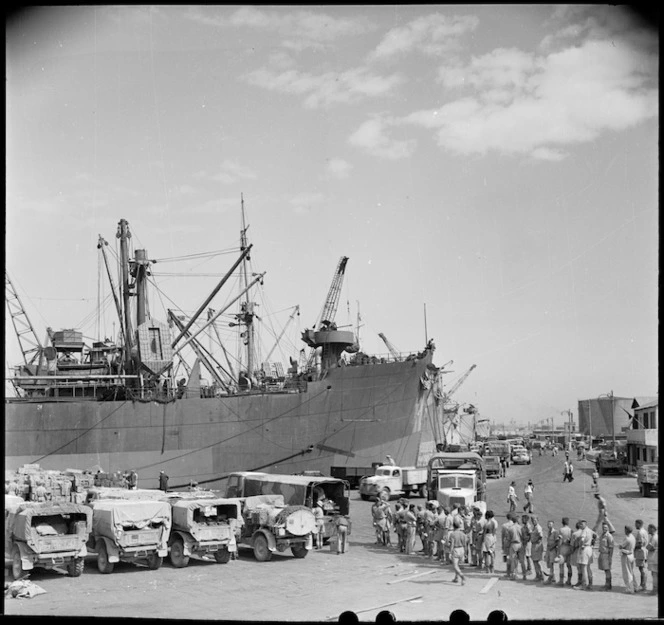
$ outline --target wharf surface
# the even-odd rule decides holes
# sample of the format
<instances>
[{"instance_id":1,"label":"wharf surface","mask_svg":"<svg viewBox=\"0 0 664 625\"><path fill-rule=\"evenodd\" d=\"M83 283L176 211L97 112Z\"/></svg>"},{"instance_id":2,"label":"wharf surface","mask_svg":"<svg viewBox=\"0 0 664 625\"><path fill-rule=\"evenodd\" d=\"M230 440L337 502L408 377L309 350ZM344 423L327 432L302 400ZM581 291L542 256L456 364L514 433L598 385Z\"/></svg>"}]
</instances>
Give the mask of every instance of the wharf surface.
<instances>
[{"instance_id":1,"label":"wharf surface","mask_svg":"<svg viewBox=\"0 0 664 625\"><path fill-rule=\"evenodd\" d=\"M85 573L76 579L54 571L34 570L29 579L48 592L30 599L5 599L5 615L103 617L132 617L158 619L253 621L336 621L341 611L354 610L362 622L373 622L381 609L392 611L398 621L447 621L452 610L464 609L472 620L485 621L491 610L502 609L510 620L649 619L658 618L658 597L647 594L625 594L617 548L613 560L613 591L603 592L604 574L593 565L595 591L587 592L565 587L545 586L530 577L527 581L507 581L499 544L497 549L496 580L472 567L464 567L468 578L464 587L453 583L452 567L440 565L419 554L401 555L395 548L376 545L369 502L362 501L354 489L351 496L352 533L348 553L339 556L328 547L310 552L305 559L295 559L289 552L274 555L270 562L256 562L251 551L241 551L240 559L224 564L192 560L186 569L174 569L166 558L161 569L152 572L143 566L119 563L111 575L99 574L94 556L87 557ZM533 480L535 513L544 529L549 518L559 527L562 516L569 516L571 527L582 518L593 528L598 514L592 491L592 462L575 460L575 481L562 483L563 454L539 456L536 450L531 465L510 466L506 478L488 479L488 508L494 510L499 524L505 523L507 487L513 479L522 505L523 489L529 477ZM616 528L617 545L624 539L623 527L638 518L657 525L658 497L640 497L634 476L606 476L599 477L600 492L607 498L609 514ZM425 501L412 496L416 506ZM648 591L653 585L648 573ZM5 581L12 580L6 569Z\"/></svg>"}]
</instances>

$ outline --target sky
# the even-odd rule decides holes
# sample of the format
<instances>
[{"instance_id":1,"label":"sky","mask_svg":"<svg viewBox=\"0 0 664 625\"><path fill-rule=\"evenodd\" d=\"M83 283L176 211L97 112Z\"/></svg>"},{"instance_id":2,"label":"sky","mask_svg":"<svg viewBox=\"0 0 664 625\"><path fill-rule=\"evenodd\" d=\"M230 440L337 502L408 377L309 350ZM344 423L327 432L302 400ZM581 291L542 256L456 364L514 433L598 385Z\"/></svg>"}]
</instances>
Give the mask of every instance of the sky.
<instances>
[{"instance_id":1,"label":"sky","mask_svg":"<svg viewBox=\"0 0 664 625\"><path fill-rule=\"evenodd\" d=\"M455 5L367 6L75 6L32 9L11 16L6 33L6 269L40 340L48 328L80 328L88 340L117 334L118 325L97 244L103 235L114 272L119 219L128 220L134 249L144 248L152 260L151 315L165 321L164 306L193 314L239 255L243 197L253 273L264 273L258 310L267 351L286 326L274 358L285 362L302 347L297 334L317 321L340 257L349 256L336 317L338 325L360 326L360 345L366 353L387 353L379 331L401 352L419 351L431 337L436 343L435 365L447 364L449 384L476 365L455 396L495 422L525 424L552 418L561 425L580 400L611 392L622 397L658 395L658 221L659 40L647 24L621 7L597 5ZM21 349L6 314L5 367L21 362ZM221 309L240 279L233 277L209 306ZM224 340L232 332L222 316Z\"/></svg>"}]
</instances>

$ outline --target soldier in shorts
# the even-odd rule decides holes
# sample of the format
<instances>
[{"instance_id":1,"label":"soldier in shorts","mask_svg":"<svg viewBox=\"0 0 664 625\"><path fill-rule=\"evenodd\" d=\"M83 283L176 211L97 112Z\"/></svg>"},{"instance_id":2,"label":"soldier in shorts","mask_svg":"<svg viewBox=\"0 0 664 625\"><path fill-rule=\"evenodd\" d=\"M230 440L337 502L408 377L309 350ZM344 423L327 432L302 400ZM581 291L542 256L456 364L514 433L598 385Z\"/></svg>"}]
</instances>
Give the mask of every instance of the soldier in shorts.
<instances>
[{"instance_id":1,"label":"soldier in shorts","mask_svg":"<svg viewBox=\"0 0 664 625\"><path fill-rule=\"evenodd\" d=\"M572 553L572 547L571 543L572 539L572 531L569 525L569 517L562 517L562 526L559 532L560 539L559 550L559 554L562 559L560 562L559 568L560 578L558 582L560 586L565 585L572 586L571 577L572 579L572 570L570 558ZM564 568L567 567L567 582L564 581Z\"/></svg>"},{"instance_id":2,"label":"soldier in shorts","mask_svg":"<svg viewBox=\"0 0 664 625\"><path fill-rule=\"evenodd\" d=\"M555 565L559 556L560 535L557 529L556 531L553 520L549 520L547 524L546 549L546 562L549 569L548 578L545 582L547 584L555 583Z\"/></svg>"}]
</instances>

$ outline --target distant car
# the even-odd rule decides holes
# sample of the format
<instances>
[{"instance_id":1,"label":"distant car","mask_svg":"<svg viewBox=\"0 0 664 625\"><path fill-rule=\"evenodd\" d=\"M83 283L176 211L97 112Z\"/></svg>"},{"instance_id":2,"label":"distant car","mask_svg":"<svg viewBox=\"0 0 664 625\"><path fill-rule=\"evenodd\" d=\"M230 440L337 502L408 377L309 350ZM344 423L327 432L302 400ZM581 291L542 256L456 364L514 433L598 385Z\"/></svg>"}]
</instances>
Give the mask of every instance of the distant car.
<instances>
[{"instance_id":1,"label":"distant car","mask_svg":"<svg viewBox=\"0 0 664 625\"><path fill-rule=\"evenodd\" d=\"M532 459L531 455L529 451L525 449L520 449L515 452L512 458L512 463L516 465L517 464L526 464L530 465Z\"/></svg>"}]
</instances>

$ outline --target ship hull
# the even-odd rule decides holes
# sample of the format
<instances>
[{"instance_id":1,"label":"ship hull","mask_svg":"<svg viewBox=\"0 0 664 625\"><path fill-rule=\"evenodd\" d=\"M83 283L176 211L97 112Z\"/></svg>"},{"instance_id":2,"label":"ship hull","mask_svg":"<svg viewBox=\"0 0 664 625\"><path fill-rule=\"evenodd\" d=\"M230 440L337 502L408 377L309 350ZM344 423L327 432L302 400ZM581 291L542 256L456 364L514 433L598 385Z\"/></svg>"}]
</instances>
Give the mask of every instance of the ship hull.
<instances>
[{"instance_id":1,"label":"ship hull","mask_svg":"<svg viewBox=\"0 0 664 625\"><path fill-rule=\"evenodd\" d=\"M383 461L388 453L402 466L422 464L434 449L437 408L431 386L421 382L430 375L431 352L426 351L423 357L403 362L341 367L329 371L322 381L310 382L305 393L262 393L204 398L185 398L166 403L130 401L7 401L5 407L5 469L14 469L26 463L38 463L43 469L85 469L98 465L108 472L136 469L143 487L156 487L160 470L169 475L171 487L183 486L194 480L211 488L219 488L228 472L244 470L262 470L285 473L316 469L328 475L331 466L368 466L373 462Z\"/></svg>"}]
</instances>

